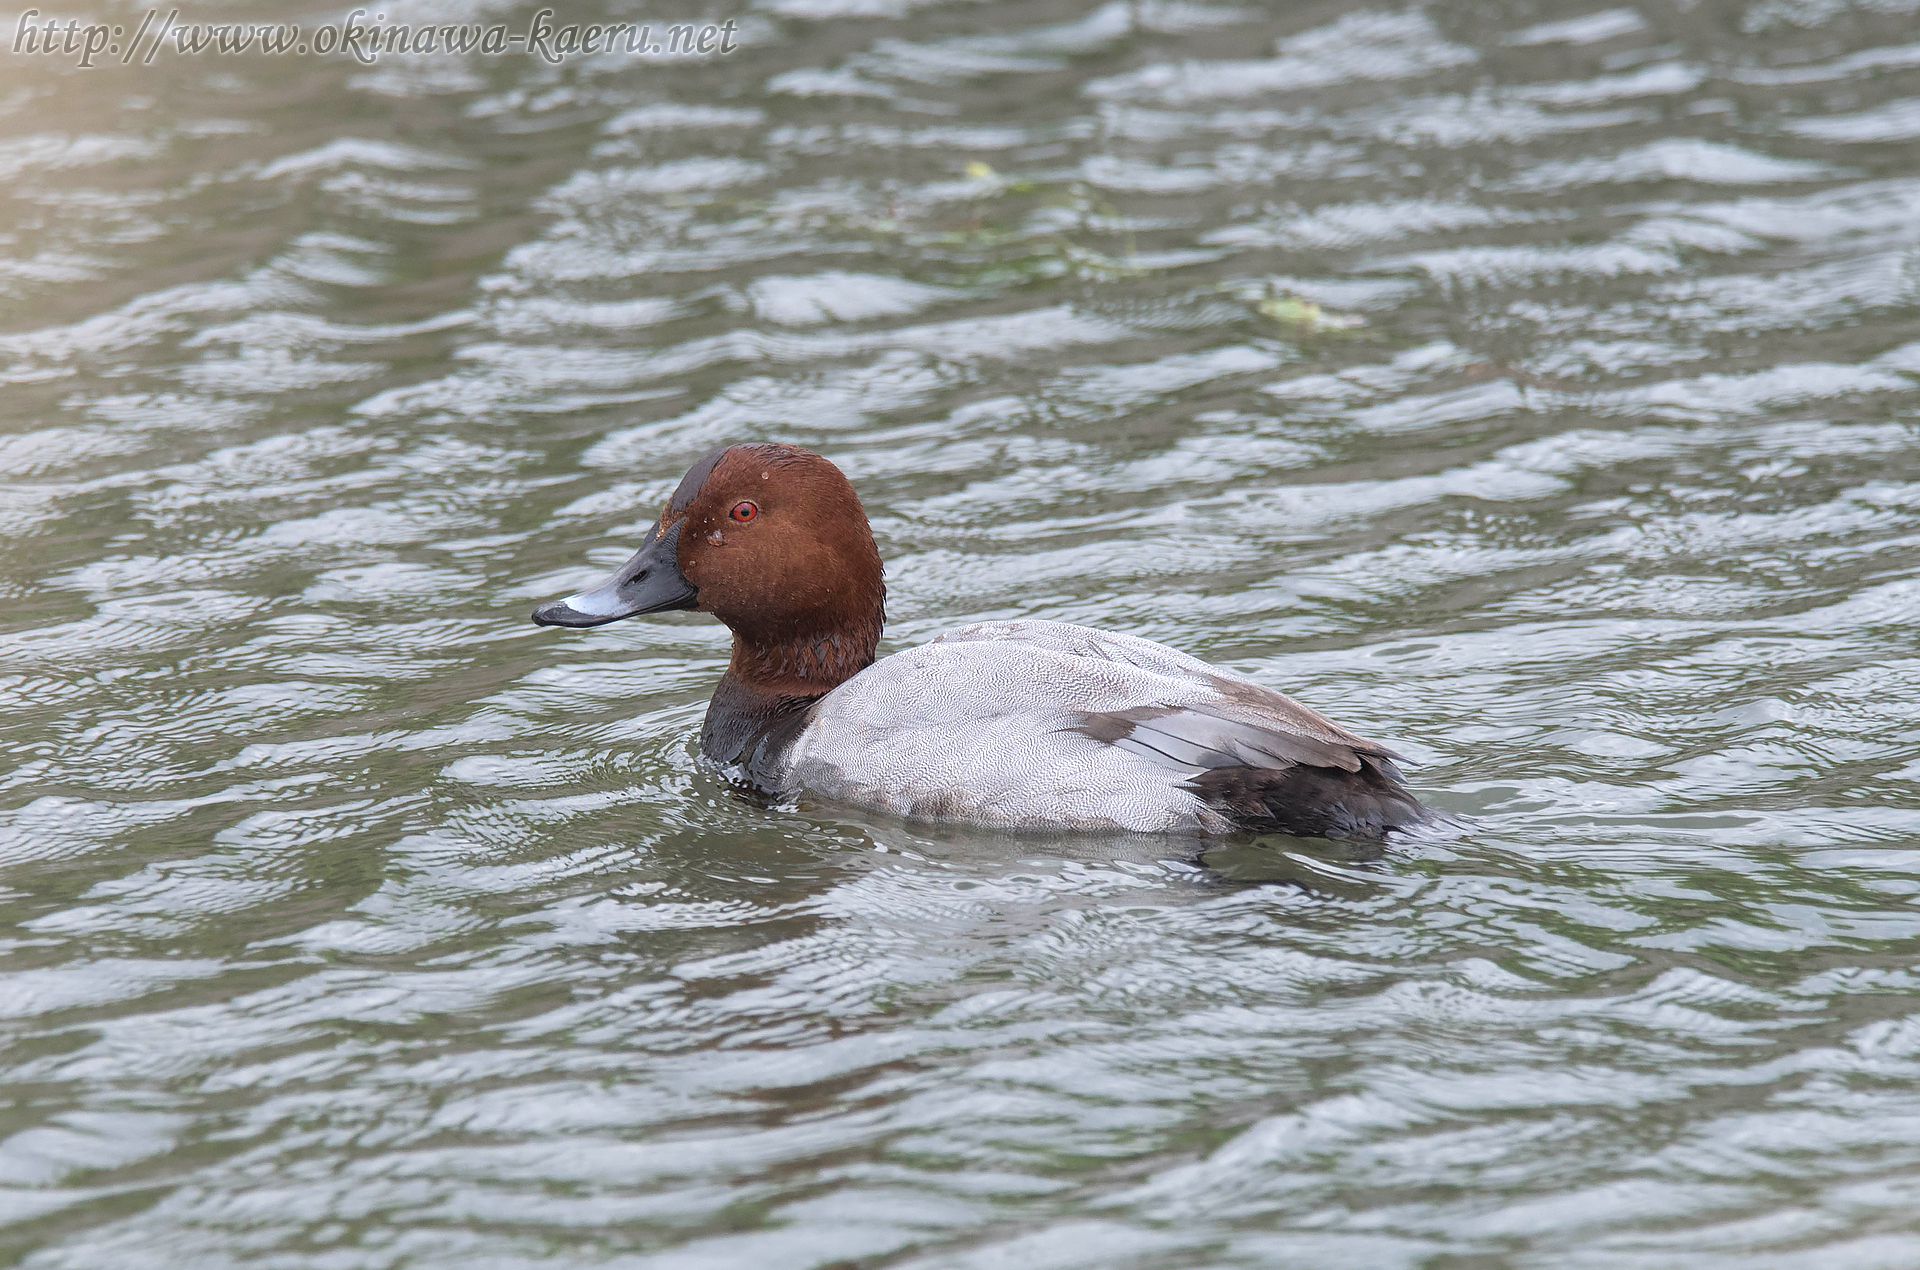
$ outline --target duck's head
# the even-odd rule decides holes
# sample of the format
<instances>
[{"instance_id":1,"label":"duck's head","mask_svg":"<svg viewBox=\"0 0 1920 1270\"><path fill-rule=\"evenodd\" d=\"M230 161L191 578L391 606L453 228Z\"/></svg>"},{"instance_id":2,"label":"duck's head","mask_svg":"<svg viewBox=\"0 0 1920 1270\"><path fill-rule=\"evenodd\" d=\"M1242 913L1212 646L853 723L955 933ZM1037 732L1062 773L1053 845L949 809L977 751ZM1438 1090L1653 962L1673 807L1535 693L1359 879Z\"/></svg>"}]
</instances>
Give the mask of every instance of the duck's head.
<instances>
[{"instance_id":1,"label":"duck's head","mask_svg":"<svg viewBox=\"0 0 1920 1270\"><path fill-rule=\"evenodd\" d=\"M690 609L714 614L737 635L733 670L761 681L798 679L808 688L855 660L842 679L870 662L884 616L883 567L864 511L849 481L832 462L807 450L780 444L741 444L712 450L688 470L635 555L597 587L539 607L532 619L543 626L593 627L639 614Z\"/></svg>"}]
</instances>

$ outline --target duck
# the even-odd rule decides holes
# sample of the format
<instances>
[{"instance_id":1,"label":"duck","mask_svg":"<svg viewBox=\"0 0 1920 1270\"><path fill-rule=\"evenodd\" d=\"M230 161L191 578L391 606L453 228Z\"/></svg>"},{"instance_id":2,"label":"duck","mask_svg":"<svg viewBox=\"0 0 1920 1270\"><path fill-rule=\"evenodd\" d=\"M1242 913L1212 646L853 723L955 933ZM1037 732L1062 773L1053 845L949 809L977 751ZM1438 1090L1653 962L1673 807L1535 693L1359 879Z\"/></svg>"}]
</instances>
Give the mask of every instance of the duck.
<instances>
[{"instance_id":1,"label":"duck","mask_svg":"<svg viewBox=\"0 0 1920 1270\"><path fill-rule=\"evenodd\" d=\"M717 447L688 468L634 555L596 587L541 605L531 616L541 626L589 628L644 614L691 609L717 617L733 633L731 656L708 705L700 735L700 756L736 785L790 805L804 796L919 821L955 822L990 828L1217 837L1240 832L1376 840L1430 818L1399 770L1400 756L1268 687L1146 638L1052 620L998 620L964 626L911 649L876 657L885 621L884 566L865 512L852 483L830 459L794 445L762 442Z\"/></svg>"}]
</instances>

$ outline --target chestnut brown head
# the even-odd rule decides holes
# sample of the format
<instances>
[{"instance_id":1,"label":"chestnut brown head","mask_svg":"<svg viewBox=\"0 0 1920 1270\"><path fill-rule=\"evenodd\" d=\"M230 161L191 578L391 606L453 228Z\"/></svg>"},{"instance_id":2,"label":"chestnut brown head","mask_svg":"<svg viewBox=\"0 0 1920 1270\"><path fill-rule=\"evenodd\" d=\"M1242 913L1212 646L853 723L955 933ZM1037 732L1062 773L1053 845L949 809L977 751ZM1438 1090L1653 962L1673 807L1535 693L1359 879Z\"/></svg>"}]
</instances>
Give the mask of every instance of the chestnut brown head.
<instances>
[{"instance_id":1,"label":"chestnut brown head","mask_svg":"<svg viewBox=\"0 0 1920 1270\"><path fill-rule=\"evenodd\" d=\"M870 662L883 620L884 594L881 562L863 509L847 478L827 459L798 447L778 444L742 444L713 450L686 472L637 554L597 588L541 606L532 617L541 625L593 626L644 613L690 608L714 614L737 634L735 670L741 670L742 652L781 669L776 678L796 674L811 679L802 661L858 661L849 674Z\"/></svg>"}]
</instances>

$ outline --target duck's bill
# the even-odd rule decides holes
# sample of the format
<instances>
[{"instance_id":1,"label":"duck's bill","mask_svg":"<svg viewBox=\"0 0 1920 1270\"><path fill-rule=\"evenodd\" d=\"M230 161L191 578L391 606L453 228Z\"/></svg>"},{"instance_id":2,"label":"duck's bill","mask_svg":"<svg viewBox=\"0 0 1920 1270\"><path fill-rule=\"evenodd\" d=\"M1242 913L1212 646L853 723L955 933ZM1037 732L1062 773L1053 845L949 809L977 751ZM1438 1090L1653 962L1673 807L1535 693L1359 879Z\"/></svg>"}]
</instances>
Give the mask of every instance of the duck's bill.
<instances>
[{"instance_id":1,"label":"duck's bill","mask_svg":"<svg viewBox=\"0 0 1920 1270\"><path fill-rule=\"evenodd\" d=\"M682 574L677 563L677 547L682 521L662 535L657 524L634 556L597 587L541 606L531 616L536 624L579 628L598 626L635 615L693 608L697 602L697 590Z\"/></svg>"}]
</instances>

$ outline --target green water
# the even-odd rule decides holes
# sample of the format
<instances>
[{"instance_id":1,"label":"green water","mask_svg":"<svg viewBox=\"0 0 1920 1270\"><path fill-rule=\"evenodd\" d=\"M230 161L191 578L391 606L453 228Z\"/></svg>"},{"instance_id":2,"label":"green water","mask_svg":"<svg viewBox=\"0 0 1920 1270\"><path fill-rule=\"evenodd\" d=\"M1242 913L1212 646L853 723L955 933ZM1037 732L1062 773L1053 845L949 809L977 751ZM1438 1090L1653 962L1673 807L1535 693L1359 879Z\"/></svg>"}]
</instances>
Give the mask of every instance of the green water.
<instances>
[{"instance_id":1,"label":"green water","mask_svg":"<svg viewBox=\"0 0 1920 1270\"><path fill-rule=\"evenodd\" d=\"M1920 7L1912 0L1719 0L1635 7L766 0L742 10L569 9L576 20L736 19L741 48L703 58L171 56L93 68L0 50L0 1256L30 1267L788 1270L1920 1267ZM742 802L696 763L692 738L727 642L707 618L670 614L579 633L533 628L527 613L624 559L685 467L714 444L759 438L816 447L856 481L888 563L892 649L984 617L1064 618L1157 639L1271 683L1407 753L1420 795L1460 821L1378 855L1321 842L1147 843L1021 838ZM389 20L528 24L533 10L414 0ZM317 23L337 14L198 6L182 18Z\"/></svg>"}]
</instances>

